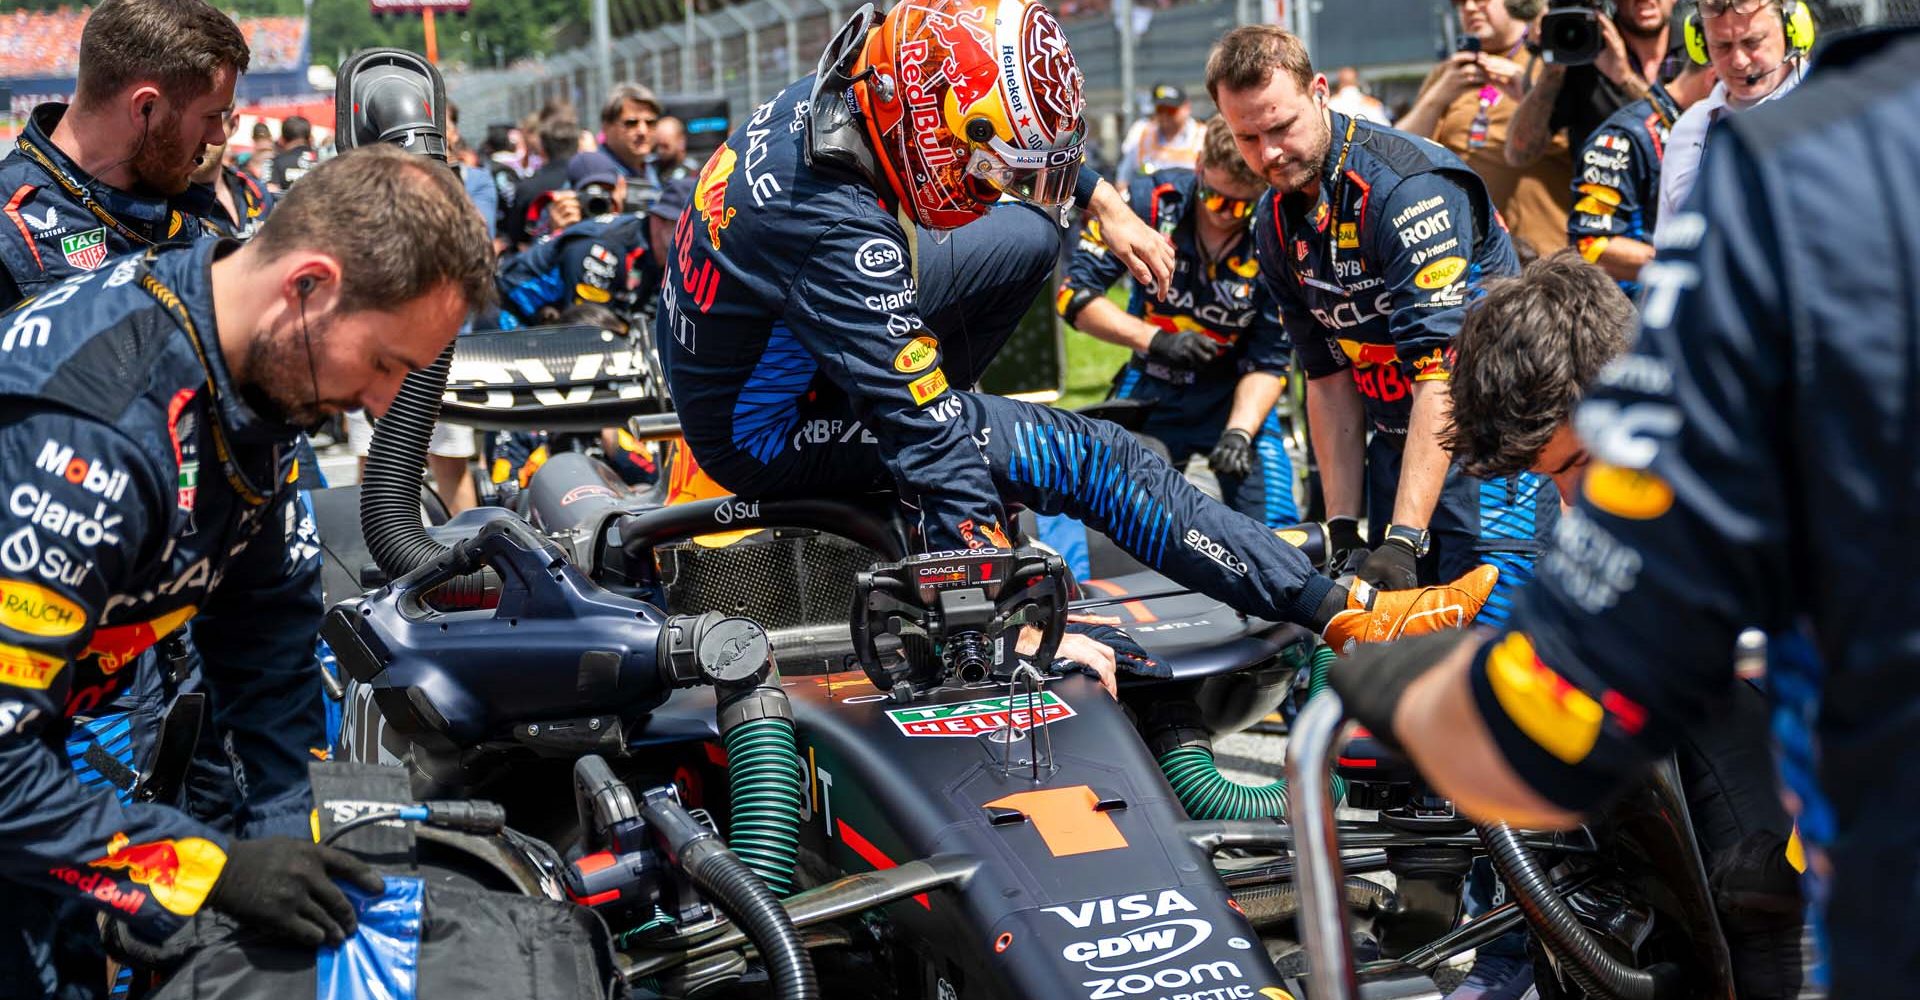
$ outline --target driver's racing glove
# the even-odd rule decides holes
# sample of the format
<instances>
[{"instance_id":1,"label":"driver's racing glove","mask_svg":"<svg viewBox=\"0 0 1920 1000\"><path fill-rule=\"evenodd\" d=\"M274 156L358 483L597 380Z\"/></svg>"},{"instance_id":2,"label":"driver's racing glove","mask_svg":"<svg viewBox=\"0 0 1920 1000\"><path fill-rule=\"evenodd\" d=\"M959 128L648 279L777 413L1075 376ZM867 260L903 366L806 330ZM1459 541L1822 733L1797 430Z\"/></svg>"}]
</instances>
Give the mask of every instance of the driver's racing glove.
<instances>
[{"instance_id":1,"label":"driver's racing glove","mask_svg":"<svg viewBox=\"0 0 1920 1000\"><path fill-rule=\"evenodd\" d=\"M1321 637L1340 654L1352 653L1355 643L1381 642L1459 627L1471 621L1478 613L1500 577L1497 567L1481 565L1448 584L1414 589L1383 591L1357 580L1347 594L1347 607L1333 614Z\"/></svg>"},{"instance_id":2,"label":"driver's racing glove","mask_svg":"<svg viewBox=\"0 0 1920 1000\"><path fill-rule=\"evenodd\" d=\"M1191 331L1172 331L1163 330L1155 332L1150 342L1147 353L1151 359L1182 369L1198 369L1212 362L1217 355L1216 344L1203 334Z\"/></svg>"}]
</instances>

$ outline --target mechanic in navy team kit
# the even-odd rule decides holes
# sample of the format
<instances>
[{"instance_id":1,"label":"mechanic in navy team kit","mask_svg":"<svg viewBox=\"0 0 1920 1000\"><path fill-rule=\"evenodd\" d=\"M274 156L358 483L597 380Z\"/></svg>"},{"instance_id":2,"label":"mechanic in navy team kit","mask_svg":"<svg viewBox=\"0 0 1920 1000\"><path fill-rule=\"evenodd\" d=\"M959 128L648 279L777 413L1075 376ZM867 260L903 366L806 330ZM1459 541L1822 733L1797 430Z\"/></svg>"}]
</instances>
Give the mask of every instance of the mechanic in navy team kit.
<instances>
[{"instance_id":1,"label":"mechanic in navy team kit","mask_svg":"<svg viewBox=\"0 0 1920 1000\"><path fill-rule=\"evenodd\" d=\"M1261 285L1247 220L1265 184L1246 167L1223 120L1216 118L1206 124L1196 170L1164 168L1130 190L1130 208L1150 226L1173 241L1176 257L1173 289L1163 302L1136 286L1123 310L1104 296L1124 270L1102 243L1097 225L1086 226L1055 300L1060 315L1086 334L1136 351L1117 377L1112 397L1152 404L1141 431L1166 445L1172 465L1182 469L1194 453L1207 453L1225 499L1236 511L1274 527L1298 522L1292 469L1274 407L1284 390L1291 350L1268 291Z\"/></svg>"},{"instance_id":2,"label":"mechanic in navy team kit","mask_svg":"<svg viewBox=\"0 0 1920 1000\"><path fill-rule=\"evenodd\" d=\"M225 145L207 147L191 179L194 185L209 189L214 196L205 216L207 227L214 235L244 240L251 238L273 207L274 198L260 183L248 174L224 163ZM230 116L226 128L229 142L237 124Z\"/></svg>"},{"instance_id":3,"label":"mechanic in navy team kit","mask_svg":"<svg viewBox=\"0 0 1920 1000\"><path fill-rule=\"evenodd\" d=\"M361 863L310 842L309 749L326 744L312 644L320 613L316 562L296 549L298 426L355 405L383 412L407 372L432 362L491 289L493 250L458 181L441 164L385 146L348 153L308 174L249 244L209 240L132 255L58 285L0 317L9 363L0 370L0 462L12 474L0 520L0 831L0 875L8 904L0 913L0 996L91 996L106 980L82 967L101 948L95 915L113 916L141 937L157 941L205 905L301 943L338 942L354 925L351 907L329 876L377 889L379 878ZM126 802L79 782L60 744L71 716L93 710L129 681L135 656L183 623L193 631L216 724L246 769L239 828L293 835L234 840L165 804Z\"/></svg>"},{"instance_id":4,"label":"mechanic in navy team kit","mask_svg":"<svg viewBox=\"0 0 1920 1000\"><path fill-rule=\"evenodd\" d=\"M212 206L211 192L189 184L204 148L224 144L237 76L248 68L249 50L236 24L223 13L200 0L105 0L94 9L81 35L77 89L72 106L46 103L34 108L13 152L0 165L0 199L6 221L0 224L0 307L9 306L70 275L97 269L110 257L170 241L192 240L206 233L202 219Z\"/></svg>"},{"instance_id":5,"label":"mechanic in navy team kit","mask_svg":"<svg viewBox=\"0 0 1920 1000\"><path fill-rule=\"evenodd\" d=\"M815 77L799 81L765 104L708 161L677 227L655 330L688 443L702 468L719 484L747 497L844 494L891 484L908 510L915 544L925 552L1007 545L1002 495L1044 514L1068 514L1103 532L1143 563L1250 614L1309 625L1344 640L1456 623L1476 612L1495 574L1487 569L1454 586L1395 593L1338 587L1265 527L1211 501L1116 424L967 390L1047 282L1060 246L1059 213L1070 197L1088 207L1110 249L1164 296L1171 248L1128 210L1111 186L1079 173L1083 129L1080 73L1056 20L1030 0L939 0L900 3L882 19L866 6L835 36ZM834 423L861 426L874 437L808 433ZM1145 249L1156 268L1137 267Z\"/></svg>"},{"instance_id":6,"label":"mechanic in navy team kit","mask_svg":"<svg viewBox=\"0 0 1920 1000\"><path fill-rule=\"evenodd\" d=\"M1614 276L1628 294L1638 293L1637 273L1654 257L1652 242L1657 220L1660 180L1669 131L1682 112L1709 95L1717 78L1711 64L1687 60L1675 78L1652 86L1648 96L1622 107L1600 124L1577 154L1573 179L1574 208L1567 218L1568 238L1582 256Z\"/></svg>"},{"instance_id":7,"label":"mechanic in navy team kit","mask_svg":"<svg viewBox=\"0 0 1920 1000\"><path fill-rule=\"evenodd\" d=\"M1808 892L1821 907L1834 998L1909 996L1920 971L1920 827L1912 821L1920 775L1912 766L1920 643L1912 611L1920 530L1920 443L1914 417L1920 316L1911 266L1920 253L1920 211L1910 181L1919 172L1920 32L1880 32L1831 44L1798 92L1717 125L1694 198L1662 221L1655 262L1643 269L1642 327L1633 352L1604 369L1574 418L1590 462L1579 497L1504 633L1427 637L1359 652L1332 680L1358 721L1397 740L1437 788L1468 814L1536 828L1566 827L1641 777L1646 767L1705 720L1732 679L1736 636L1750 626L1768 633L1767 681L1780 766L1807 850Z\"/></svg>"},{"instance_id":8,"label":"mechanic in navy team kit","mask_svg":"<svg viewBox=\"0 0 1920 1000\"><path fill-rule=\"evenodd\" d=\"M1513 247L1480 179L1450 152L1432 142L1329 110L1327 80L1315 73L1301 40L1277 26L1257 25L1234 29L1216 43L1207 63L1207 84L1247 160L1274 188L1257 204L1253 225L1262 279L1270 288L1307 377L1308 424L1335 551L1360 551L1359 516L1367 516L1373 550L1358 565L1358 577L1376 586L1400 589L1456 577L1481 563L1499 567L1503 579L1484 613L1496 621L1505 614L1509 593L1523 582L1558 508L1550 484L1539 476L1481 482L1453 468L1439 438L1446 424L1449 345L1464 305L1481 278L1517 271Z\"/></svg>"},{"instance_id":9,"label":"mechanic in navy team kit","mask_svg":"<svg viewBox=\"0 0 1920 1000\"><path fill-rule=\"evenodd\" d=\"M641 304L654 300L661 272L657 254L649 253L652 212L607 214L585 219L541 238L529 248L502 261L497 282L501 308L498 326L505 330L552 321L555 315L575 305L603 305L625 318L636 314ZM606 172L587 175L580 183L604 185L613 192L614 203L622 205L628 181L623 175ZM659 202L684 205L691 193L692 179L675 180L671 197L664 191Z\"/></svg>"}]
</instances>

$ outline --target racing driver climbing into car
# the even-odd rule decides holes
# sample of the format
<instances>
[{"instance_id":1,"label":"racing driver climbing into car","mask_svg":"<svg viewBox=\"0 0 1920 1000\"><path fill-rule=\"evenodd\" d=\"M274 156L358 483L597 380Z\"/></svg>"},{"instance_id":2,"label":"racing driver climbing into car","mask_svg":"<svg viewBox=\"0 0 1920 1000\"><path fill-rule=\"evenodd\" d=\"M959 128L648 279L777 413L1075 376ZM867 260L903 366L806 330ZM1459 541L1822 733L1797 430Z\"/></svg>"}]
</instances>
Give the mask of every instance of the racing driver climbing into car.
<instances>
[{"instance_id":1,"label":"racing driver climbing into car","mask_svg":"<svg viewBox=\"0 0 1920 1000\"><path fill-rule=\"evenodd\" d=\"M1111 251L1164 292L1171 251L1105 182L1082 172L1082 78L1055 17L1031 0L906 0L882 18L866 5L835 36L816 71L763 104L705 164L668 256L656 334L687 442L706 473L741 496L846 495L892 482L925 552L1006 545L1002 496L1043 514L1068 514L1104 532L1144 564L1250 614L1307 625L1339 644L1458 625L1476 614L1498 573L1484 566L1450 585L1395 592L1340 588L1267 528L1207 498L1115 424L968 390L1052 275L1069 197L1099 223Z\"/></svg>"}]
</instances>

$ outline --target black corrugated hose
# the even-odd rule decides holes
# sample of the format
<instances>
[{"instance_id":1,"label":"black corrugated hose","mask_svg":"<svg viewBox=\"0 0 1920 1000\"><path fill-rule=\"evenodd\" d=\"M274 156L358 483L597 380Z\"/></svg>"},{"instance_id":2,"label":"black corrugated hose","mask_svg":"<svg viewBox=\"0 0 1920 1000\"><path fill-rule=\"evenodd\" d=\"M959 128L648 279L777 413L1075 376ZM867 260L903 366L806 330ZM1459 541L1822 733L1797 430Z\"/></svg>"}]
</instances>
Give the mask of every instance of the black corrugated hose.
<instances>
[{"instance_id":1,"label":"black corrugated hose","mask_svg":"<svg viewBox=\"0 0 1920 1000\"><path fill-rule=\"evenodd\" d=\"M1558 958L1574 985L1590 996L1610 1000L1662 1000L1675 994L1677 971L1669 966L1655 966L1653 970L1631 969L1602 948L1564 900L1555 891L1545 871L1509 825L1498 822L1477 827L1497 869L1512 891L1531 928Z\"/></svg>"},{"instance_id":2,"label":"black corrugated hose","mask_svg":"<svg viewBox=\"0 0 1920 1000\"><path fill-rule=\"evenodd\" d=\"M387 413L376 423L362 482L360 509L363 535L371 556L390 581L445 555L449 548L428 535L421 513L421 489L431 435L437 419L455 348L450 344L431 365L408 374ZM484 587L478 574L454 579L436 591L436 597L463 606L477 601Z\"/></svg>"}]
</instances>

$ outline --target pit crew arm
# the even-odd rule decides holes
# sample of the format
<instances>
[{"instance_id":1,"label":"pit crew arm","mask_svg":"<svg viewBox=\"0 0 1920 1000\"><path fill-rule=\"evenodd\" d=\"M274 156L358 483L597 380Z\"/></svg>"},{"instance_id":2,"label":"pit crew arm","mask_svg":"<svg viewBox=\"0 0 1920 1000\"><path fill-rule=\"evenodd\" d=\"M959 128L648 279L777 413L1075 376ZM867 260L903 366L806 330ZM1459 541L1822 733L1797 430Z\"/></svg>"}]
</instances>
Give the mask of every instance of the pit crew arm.
<instances>
[{"instance_id":1,"label":"pit crew arm","mask_svg":"<svg viewBox=\"0 0 1920 1000\"><path fill-rule=\"evenodd\" d=\"M1674 217L1676 237L1646 273L1642 332L1633 353L1607 368L1577 414L1576 424L1593 457L1577 506L1565 515L1534 585L1525 591L1507 632L1477 651L1471 665L1413 686L1394 716L1396 729L1444 794L1470 787L1481 815L1519 814L1536 803L1467 769L1489 743L1531 793L1565 814L1590 810L1635 777L1687 727L1699 723L1733 676L1732 651L1739 629L1754 624L1771 631L1790 626L1795 616L1788 490L1782 473L1794 465L1778 444L1793 441L1787 309L1779 290L1795 287L1760 205L1772 190L1738 151L1717 148L1700 191L1705 214ZM1481 726L1464 725L1463 696ZM1724 131L1719 139L1734 147L1738 133Z\"/></svg>"},{"instance_id":2,"label":"pit crew arm","mask_svg":"<svg viewBox=\"0 0 1920 1000\"><path fill-rule=\"evenodd\" d=\"M1509 166L1520 168L1530 166L1544 154L1558 129L1552 119L1562 92L1566 74L1565 66L1541 62L1539 72L1529 85L1509 124L1504 155Z\"/></svg>"},{"instance_id":3,"label":"pit crew arm","mask_svg":"<svg viewBox=\"0 0 1920 1000\"><path fill-rule=\"evenodd\" d=\"M1126 271L1125 265L1108 249L1099 222L1090 218L1084 220L1075 251L1070 259L1066 274L1056 295L1056 311L1070 324L1097 339L1139 351L1145 351L1154 331L1152 327L1105 298L1105 293Z\"/></svg>"},{"instance_id":4,"label":"pit crew arm","mask_svg":"<svg viewBox=\"0 0 1920 1000\"><path fill-rule=\"evenodd\" d=\"M148 522L171 515L173 494L134 443L109 426L59 410L28 412L16 405L0 412L0 465L12 473L5 502L0 508L0 748L0 879L79 899L127 922L142 935L156 940L178 928L199 906L225 862L225 839L170 807L121 803L108 791L81 785L58 740L70 704L88 710L111 696L111 687L90 682L115 678L73 663L101 639L99 625L111 597L122 591L132 568L157 557L160 541ZM156 877L125 853L110 859L117 846L170 853L179 867ZM115 673L135 670L136 650L124 651L112 661Z\"/></svg>"},{"instance_id":5,"label":"pit crew arm","mask_svg":"<svg viewBox=\"0 0 1920 1000\"><path fill-rule=\"evenodd\" d=\"M918 508L922 539L927 550L970 549L967 524L999 530L1004 521L1002 507L984 461L971 440L958 394L949 389L936 339L922 324L911 298L889 311L884 303L897 301L914 286L903 233L892 219L860 215L839 224L818 239L790 289L784 322L829 380L844 391L871 432L906 504ZM901 265L883 274L856 262L876 254ZM890 335L889 324L903 331L901 336Z\"/></svg>"},{"instance_id":6,"label":"pit crew arm","mask_svg":"<svg viewBox=\"0 0 1920 1000\"><path fill-rule=\"evenodd\" d=\"M1444 380L1415 381L1412 388L1413 400L1407 436L1393 509L1393 523L1423 530L1427 528L1443 487L1450 458L1441 444L1440 435L1448 422L1450 410L1450 388Z\"/></svg>"},{"instance_id":7,"label":"pit crew arm","mask_svg":"<svg viewBox=\"0 0 1920 1000\"><path fill-rule=\"evenodd\" d=\"M1362 398L1350 375L1344 371L1334 374L1310 379L1306 393L1310 442L1318 468L1328 517L1361 517L1364 513L1364 461L1366 420Z\"/></svg>"},{"instance_id":8,"label":"pit crew arm","mask_svg":"<svg viewBox=\"0 0 1920 1000\"><path fill-rule=\"evenodd\" d=\"M194 641L203 658L215 732L235 767L244 798L237 828L245 837L310 835L306 814L312 806L306 764L326 745L324 708L314 644L322 611L319 546L312 515L290 482L274 496L259 532L249 541L191 626Z\"/></svg>"},{"instance_id":9,"label":"pit crew arm","mask_svg":"<svg viewBox=\"0 0 1920 1000\"><path fill-rule=\"evenodd\" d=\"M1243 375L1236 384L1226 428L1244 431L1251 437L1258 434L1267 414L1273 410L1286 386L1284 376L1262 371L1254 371Z\"/></svg>"},{"instance_id":10,"label":"pit crew arm","mask_svg":"<svg viewBox=\"0 0 1920 1000\"><path fill-rule=\"evenodd\" d=\"M1175 259L1172 243L1149 226L1129 205L1127 197L1105 180L1100 180L1086 204L1086 217L1098 222L1110 254L1116 257L1139 284L1142 289L1163 300L1170 291Z\"/></svg>"},{"instance_id":11,"label":"pit crew arm","mask_svg":"<svg viewBox=\"0 0 1920 1000\"><path fill-rule=\"evenodd\" d=\"M1617 126L1608 125L1596 130L1580 153L1572 181L1574 206L1567 223L1570 241L1587 261L1597 264L1618 281L1634 281L1644 264L1653 258L1652 245L1631 235L1634 218L1650 214L1642 194L1656 183L1660 165L1638 162L1645 158L1627 131Z\"/></svg>"},{"instance_id":12,"label":"pit crew arm","mask_svg":"<svg viewBox=\"0 0 1920 1000\"><path fill-rule=\"evenodd\" d=\"M1247 341L1247 350L1240 366L1243 373L1237 384L1227 423L1227 427L1244 431L1251 437L1257 434L1284 391L1290 363L1291 346L1270 291L1262 284L1256 284L1254 292L1255 318L1243 336Z\"/></svg>"}]
</instances>

